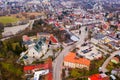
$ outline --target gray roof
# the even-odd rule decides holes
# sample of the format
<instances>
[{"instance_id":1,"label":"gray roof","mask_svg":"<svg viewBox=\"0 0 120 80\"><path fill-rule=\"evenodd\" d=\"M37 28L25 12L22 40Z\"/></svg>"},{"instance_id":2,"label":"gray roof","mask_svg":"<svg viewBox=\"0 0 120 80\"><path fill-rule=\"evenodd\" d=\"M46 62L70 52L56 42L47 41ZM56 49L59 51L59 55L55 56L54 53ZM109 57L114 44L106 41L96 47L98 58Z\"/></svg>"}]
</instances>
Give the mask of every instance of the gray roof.
<instances>
[{"instance_id":1,"label":"gray roof","mask_svg":"<svg viewBox=\"0 0 120 80\"><path fill-rule=\"evenodd\" d=\"M42 47L46 40L46 38L44 37L42 38L40 38L34 47L34 49L38 52L40 52Z\"/></svg>"}]
</instances>

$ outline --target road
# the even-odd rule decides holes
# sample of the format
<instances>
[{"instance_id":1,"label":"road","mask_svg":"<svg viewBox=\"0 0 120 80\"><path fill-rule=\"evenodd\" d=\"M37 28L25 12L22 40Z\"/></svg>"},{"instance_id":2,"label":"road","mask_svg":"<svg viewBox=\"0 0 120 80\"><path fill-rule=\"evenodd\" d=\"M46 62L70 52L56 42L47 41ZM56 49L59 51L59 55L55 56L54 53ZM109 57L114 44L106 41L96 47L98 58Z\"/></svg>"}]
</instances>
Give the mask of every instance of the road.
<instances>
[{"instance_id":1,"label":"road","mask_svg":"<svg viewBox=\"0 0 120 80\"><path fill-rule=\"evenodd\" d=\"M72 45L68 46L67 45L55 60L53 63L53 80L62 80L61 76L62 70L62 66L64 58L64 56L68 54L71 50L75 48L75 46L80 45L84 42L84 39L87 34L88 33L84 31L85 29L85 27L81 27L81 30L82 32L80 36L79 35L80 39L77 43L76 43Z\"/></svg>"},{"instance_id":2,"label":"road","mask_svg":"<svg viewBox=\"0 0 120 80\"><path fill-rule=\"evenodd\" d=\"M42 18L35 18L37 19L29 20L29 24L30 30L32 30L34 22L35 21L40 19Z\"/></svg>"},{"instance_id":3,"label":"road","mask_svg":"<svg viewBox=\"0 0 120 80\"><path fill-rule=\"evenodd\" d=\"M107 69L106 68L111 59L116 55L118 55L120 53L120 49L119 51L116 51L111 54L110 57L109 56L103 64L101 68L102 72L105 72L103 73L107 72Z\"/></svg>"},{"instance_id":4,"label":"road","mask_svg":"<svg viewBox=\"0 0 120 80\"><path fill-rule=\"evenodd\" d=\"M11 27L7 27L4 29L4 33L11 32L12 32L13 35L17 34L19 31L23 31L24 30L28 27L30 27L30 30L32 30L33 26L35 20L39 20L41 18L36 18L38 19L30 20L28 21L30 22L24 25L15 26ZM10 36L5 38L0 39L2 41L3 41L12 37L14 36Z\"/></svg>"}]
</instances>

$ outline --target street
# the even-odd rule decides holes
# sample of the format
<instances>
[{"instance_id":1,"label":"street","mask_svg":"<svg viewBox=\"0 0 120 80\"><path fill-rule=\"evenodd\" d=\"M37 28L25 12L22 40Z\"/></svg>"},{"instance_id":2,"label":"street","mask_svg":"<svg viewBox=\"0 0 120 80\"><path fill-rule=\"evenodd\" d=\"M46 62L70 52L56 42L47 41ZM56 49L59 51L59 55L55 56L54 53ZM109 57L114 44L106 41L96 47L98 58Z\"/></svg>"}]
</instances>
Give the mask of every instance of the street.
<instances>
[{"instance_id":1,"label":"street","mask_svg":"<svg viewBox=\"0 0 120 80\"><path fill-rule=\"evenodd\" d=\"M62 67L64 59L64 56L68 54L70 51L71 50L75 48L76 46L80 46L84 41L85 38L87 34L87 32L85 32L85 27L81 27L81 35L79 36L80 40L76 43L72 45L65 47L63 50L55 60L53 63L53 80L62 80L61 75L62 71ZM74 32L74 34L75 34L75 33Z\"/></svg>"},{"instance_id":2,"label":"street","mask_svg":"<svg viewBox=\"0 0 120 80\"><path fill-rule=\"evenodd\" d=\"M120 51L115 51L117 52L113 52L110 56L110 58L109 56L103 64L101 68L102 72L105 72L103 73L107 72L107 69L106 68L111 59L116 55L120 53Z\"/></svg>"}]
</instances>

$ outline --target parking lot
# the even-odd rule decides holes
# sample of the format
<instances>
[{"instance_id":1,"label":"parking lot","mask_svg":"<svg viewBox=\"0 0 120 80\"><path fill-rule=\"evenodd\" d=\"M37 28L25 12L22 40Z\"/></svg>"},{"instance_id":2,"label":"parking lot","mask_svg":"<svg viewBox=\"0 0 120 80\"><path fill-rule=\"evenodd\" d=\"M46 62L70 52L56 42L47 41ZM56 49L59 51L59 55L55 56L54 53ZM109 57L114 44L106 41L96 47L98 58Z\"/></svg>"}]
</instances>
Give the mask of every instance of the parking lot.
<instances>
[{"instance_id":1,"label":"parking lot","mask_svg":"<svg viewBox=\"0 0 120 80\"><path fill-rule=\"evenodd\" d=\"M83 46L82 44L81 48L79 45L79 50L77 50L77 52L79 55L84 57L90 60L93 60L98 59L102 57L102 53L101 53L98 51L96 46L92 44L87 43L87 44Z\"/></svg>"}]
</instances>

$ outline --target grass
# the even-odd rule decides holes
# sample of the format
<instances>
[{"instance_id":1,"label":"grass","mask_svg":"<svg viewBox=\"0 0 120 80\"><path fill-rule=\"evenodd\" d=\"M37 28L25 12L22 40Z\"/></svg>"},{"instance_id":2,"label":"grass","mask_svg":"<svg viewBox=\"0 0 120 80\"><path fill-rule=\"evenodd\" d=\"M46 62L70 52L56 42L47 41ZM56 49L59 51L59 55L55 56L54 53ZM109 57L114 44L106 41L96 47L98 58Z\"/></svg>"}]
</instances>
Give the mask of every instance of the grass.
<instances>
[{"instance_id":1,"label":"grass","mask_svg":"<svg viewBox=\"0 0 120 80\"><path fill-rule=\"evenodd\" d=\"M19 19L15 17L7 16L3 16L1 17L0 18L0 23L3 23L5 25L8 23L14 23L18 21Z\"/></svg>"}]
</instances>

